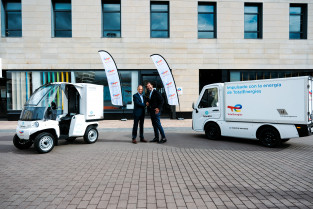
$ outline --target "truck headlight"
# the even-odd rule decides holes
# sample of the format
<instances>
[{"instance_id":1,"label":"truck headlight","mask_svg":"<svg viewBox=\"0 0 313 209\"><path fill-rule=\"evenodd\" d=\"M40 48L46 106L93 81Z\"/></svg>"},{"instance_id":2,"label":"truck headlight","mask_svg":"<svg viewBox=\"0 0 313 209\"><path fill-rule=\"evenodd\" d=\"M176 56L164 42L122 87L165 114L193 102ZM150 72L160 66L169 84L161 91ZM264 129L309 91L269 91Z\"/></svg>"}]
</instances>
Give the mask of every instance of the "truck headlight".
<instances>
[{"instance_id":1,"label":"truck headlight","mask_svg":"<svg viewBox=\"0 0 313 209\"><path fill-rule=\"evenodd\" d=\"M34 128L35 127L39 127L39 121L38 123L37 121L33 123Z\"/></svg>"}]
</instances>

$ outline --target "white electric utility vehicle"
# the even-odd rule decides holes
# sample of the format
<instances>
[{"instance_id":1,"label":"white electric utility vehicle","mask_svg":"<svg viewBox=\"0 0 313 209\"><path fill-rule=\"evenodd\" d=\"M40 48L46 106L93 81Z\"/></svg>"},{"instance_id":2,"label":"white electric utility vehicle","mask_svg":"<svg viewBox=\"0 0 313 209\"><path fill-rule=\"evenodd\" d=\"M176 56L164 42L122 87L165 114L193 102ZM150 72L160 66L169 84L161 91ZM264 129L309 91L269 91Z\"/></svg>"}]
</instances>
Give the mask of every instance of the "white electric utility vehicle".
<instances>
[{"instance_id":1,"label":"white electric utility vehicle","mask_svg":"<svg viewBox=\"0 0 313 209\"><path fill-rule=\"evenodd\" d=\"M264 145L270 147L279 146L281 142L285 142L292 138L307 136L311 135L313 130L312 115L313 111L312 95L313 85L311 77L306 76L302 77L296 77L273 79L244 81L221 83L207 85L202 89L197 102L193 104L193 130L201 132L204 131L207 137L211 139L217 139L222 136L253 139L258 139Z\"/></svg>"},{"instance_id":2,"label":"white electric utility vehicle","mask_svg":"<svg viewBox=\"0 0 313 209\"><path fill-rule=\"evenodd\" d=\"M35 149L40 153L47 153L51 151L58 142L59 139L65 139L71 141L75 140L78 137L83 137L85 142L89 144L97 142L98 137L98 133L97 129L98 123L97 121L103 119L103 86L99 85L80 83L75 84L71 83L60 82L56 83L52 83L42 86L36 90L25 104L20 116L13 141L14 145L19 149L28 149L34 144Z\"/></svg>"}]
</instances>

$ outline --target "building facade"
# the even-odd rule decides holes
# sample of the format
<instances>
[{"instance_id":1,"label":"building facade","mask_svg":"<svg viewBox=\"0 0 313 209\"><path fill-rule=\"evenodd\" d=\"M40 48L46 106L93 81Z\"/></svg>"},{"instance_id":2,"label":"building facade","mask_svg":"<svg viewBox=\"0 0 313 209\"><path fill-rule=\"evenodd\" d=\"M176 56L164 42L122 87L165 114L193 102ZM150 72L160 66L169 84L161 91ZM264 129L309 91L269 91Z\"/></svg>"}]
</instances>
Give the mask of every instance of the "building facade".
<instances>
[{"instance_id":1,"label":"building facade","mask_svg":"<svg viewBox=\"0 0 313 209\"><path fill-rule=\"evenodd\" d=\"M0 57L2 61L3 77L0 81L1 95L1 117L16 118L26 101L34 90L45 83L59 81L96 83L104 85L104 112L119 116L122 110L111 105L106 80L98 50L106 50L113 56L121 75L124 105L123 110L129 114L133 108L132 94L136 93L136 86L150 80L163 93L164 89L153 63L150 58L151 54L160 54L169 62L177 87L183 88L183 93L180 97L180 105L175 111L185 113L185 117L190 117L192 109L191 105L197 98L199 92L204 85L217 82L274 78L307 75L313 75L313 0L205 0L170 0L166 1L132 0L73 0L69 1L49 0L1 0L1 22ZM164 115L174 117L174 108L165 105Z\"/></svg>"}]
</instances>

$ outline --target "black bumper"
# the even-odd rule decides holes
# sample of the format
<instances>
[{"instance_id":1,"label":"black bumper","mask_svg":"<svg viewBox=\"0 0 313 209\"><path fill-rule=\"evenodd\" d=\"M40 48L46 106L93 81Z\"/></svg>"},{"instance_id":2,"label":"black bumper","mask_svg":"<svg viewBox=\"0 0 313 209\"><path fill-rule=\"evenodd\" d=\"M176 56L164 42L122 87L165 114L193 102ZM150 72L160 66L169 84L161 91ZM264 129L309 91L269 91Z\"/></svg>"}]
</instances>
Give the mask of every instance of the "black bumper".
<instances>
[{"instance_id":1,"label":"black bumper","mask_svg":"<svg viewBox=\"0 0 313 209\"><path fill-rule=\"evenodd\" d=\"M312 135L311 129L313 129L313 124L309 124L307 125L295 125L299 135L299 137L303 137Z\"/></svg>"}]
</instances>

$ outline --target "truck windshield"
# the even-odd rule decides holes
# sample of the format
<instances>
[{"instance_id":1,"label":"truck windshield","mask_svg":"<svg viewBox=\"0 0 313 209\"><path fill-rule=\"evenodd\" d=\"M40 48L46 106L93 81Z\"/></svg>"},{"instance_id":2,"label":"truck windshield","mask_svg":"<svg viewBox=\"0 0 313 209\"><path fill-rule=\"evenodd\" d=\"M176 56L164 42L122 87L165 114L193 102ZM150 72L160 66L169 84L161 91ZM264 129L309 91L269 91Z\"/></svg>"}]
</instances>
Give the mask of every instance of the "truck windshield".
<instances>
[{"instance_id":1,"label":"truck windshield","mask_svg":"<svg viewBox=\"0 0 313 209\"><path fill-rule=\"evenodd\" d=\"M52 119L51 117L53 110L57 110L60 103L59 100L60 100L62 105L62 95L62 90L60 86L61 85L56 84L50 84L52 85L47 85L43 86L36 90L29 100L26 102L20 116L20 120L26 121L37 120L48 119L46 118ZM53 107L50 106L55 106Z\"/></svg>"}]
</instances>

